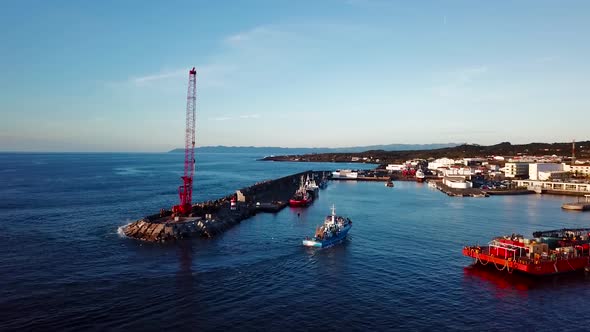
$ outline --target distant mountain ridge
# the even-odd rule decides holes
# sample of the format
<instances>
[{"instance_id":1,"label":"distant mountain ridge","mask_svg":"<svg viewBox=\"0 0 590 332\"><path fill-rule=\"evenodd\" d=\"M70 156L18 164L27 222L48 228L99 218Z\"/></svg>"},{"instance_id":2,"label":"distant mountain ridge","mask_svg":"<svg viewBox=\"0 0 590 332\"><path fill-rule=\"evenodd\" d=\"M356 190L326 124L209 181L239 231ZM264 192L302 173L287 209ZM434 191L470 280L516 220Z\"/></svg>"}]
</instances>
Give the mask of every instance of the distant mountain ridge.
<instances>
[{"instance_id":1,"label":"distant mountain ridge","mask_svg":"<svg viewBox=\"0 0 590 332\"><path fill-rule=\"evenodd\" d=\"M381 164L394 163L400 163L410 159L433 159L446 157L455 159L469 157L506 156L515 156L522 155L535 156L554 155L567 157L571 156L572 150L572 142L548 143L512 144L509 142L503 142L501 143L487 146L475 144L465 144L443 148L426 150L422 149L418 150L399 150L395 151L373 150L365 151L358 153L354 152L348 153L337 153L333 152L298 155L287 155L267 156L263 160L274 161L330 162L350 162L355 157L359 162L363 162L365 157L374 160L379 160ZM576 147L576 158L581 159L590 159L590 141L580 141L575 143Z\"/></svg>"},{"instance_id":2,"label":"distant mountain ridge","mask_svg":"<svg viewBox=\"0 0 590 332\"><path fill-rule=\"evenodd\" d=\"M195 151L206 153L258 153L260 152L274 154L302 154L325 153L358 153L372 150L393 151L427 150L446 148L458 146L463 143L434 143L430 144L399 144L377 145L352 147L332 148L323 147L317 148L295 148L273 147L236 146L211 146L197 147ZM184 148L179 148L168 151L171 153L180 153L184 152Z\"/></svg>"}]
</instances>

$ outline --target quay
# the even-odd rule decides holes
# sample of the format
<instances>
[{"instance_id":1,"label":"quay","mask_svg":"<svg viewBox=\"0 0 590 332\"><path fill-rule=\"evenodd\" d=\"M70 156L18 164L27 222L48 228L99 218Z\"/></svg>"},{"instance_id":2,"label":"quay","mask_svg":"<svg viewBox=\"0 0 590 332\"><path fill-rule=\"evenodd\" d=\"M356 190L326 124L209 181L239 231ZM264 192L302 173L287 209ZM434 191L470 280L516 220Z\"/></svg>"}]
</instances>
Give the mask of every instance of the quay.
<instances>
[{"instance_id":1,"label":"quay","mask_svg":"<svg viewBox=\"0 0 590 332\"><path fill-rule=\"evenodd\" d=\"M184 238L197 237L212 237L221 233L244 220L258 213L264 212L275 213L286 207L288 201L299 187L301 178L309 176L321 179L330 173L326 171L307 171L272 180L262 181L251 186L237 190L236 193L211 201L194 204L188 217L175 216L171 210L162 209L159 213L148 216L122 227L122 231L127 237L149 242L170 242Z\"/></svg>"},{"instance_id":2,"label":"quay","mask_svg":"<svg viewBox=\"0 0 590 332\"><path fill-rule=\"evenodd\" d=\"M579 200L576 202L565 203L562 205L562 209L568 210L583 211L589 211L590 209L590 194L586 195L584 195L585 197L585 202L580 202Z\"/></svg>"},{"instance_id":3,"label":"quay","mask_svg":"<svg viewBox=\"0 0 590 332\"><path fill-rule=\"evenodd\" d=\"M528 180L515 180L515 182L518 187L526 187L539 193L543 193L552 194L562 195L583 196L590 193L590 183L569 182L559 181L550 181Z\"/></svg>"},{"instance_id":4,"label":"quay","mask_svg":"<svg viewBox=\"0 0 590 332\"><path fill-rule=\"evenodd\" d=\"M434 183L433 187L446 194L452 197L487 197L488 195L483 191L479 189L473 188L460 189L458 188L452 188L448 186L440 181L432 180L428 182L429 184Z\"/></svg>"},{"instance_id":5,"label":"quay","mask_svg":"<svg viewBox=\"0 0 590 332\"><path fill-rule=\"evenodd\" d=\"M390 180L390 176L384 177L377 177L363 176L359 176L357 177L349 177L351 178L343 177L335 177L329 178L329 180L340 181L368 181L385 182Z\"/></svg>"}]
</instances>

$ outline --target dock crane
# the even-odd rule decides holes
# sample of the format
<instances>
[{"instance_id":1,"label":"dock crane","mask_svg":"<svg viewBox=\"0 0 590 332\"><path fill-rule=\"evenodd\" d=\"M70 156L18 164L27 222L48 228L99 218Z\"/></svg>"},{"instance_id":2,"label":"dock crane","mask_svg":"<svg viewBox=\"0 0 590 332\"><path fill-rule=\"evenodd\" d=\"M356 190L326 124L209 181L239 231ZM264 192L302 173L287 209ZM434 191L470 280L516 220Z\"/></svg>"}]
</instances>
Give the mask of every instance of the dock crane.
<instances>
[{"instance_id":1,"label":"dock crane","mask_svg":"<svg viewBox=\"0 0 590 332\"><path fill-rule=\"evenodd\" d=\"M195 169L195 157L194 153L195 141L195 123L196 119L195 115L196 109L196 71L194 67L189 72L189 80L187 96L186 116L185 139L185 150L184 175L180 178L183 180L183 184L178 188L180 203L172 207L172 212L177 215L187 215L191 213L192 207L192 202L193 180Z\"/></svg>"}]
</instances>

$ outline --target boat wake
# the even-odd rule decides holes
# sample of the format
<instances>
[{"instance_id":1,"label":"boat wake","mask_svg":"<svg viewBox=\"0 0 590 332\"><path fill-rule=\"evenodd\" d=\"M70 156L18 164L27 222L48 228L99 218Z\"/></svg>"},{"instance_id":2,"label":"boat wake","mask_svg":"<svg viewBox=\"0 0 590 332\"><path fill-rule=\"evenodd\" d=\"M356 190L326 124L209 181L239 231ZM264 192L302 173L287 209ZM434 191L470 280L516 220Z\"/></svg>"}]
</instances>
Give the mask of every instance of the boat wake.
<instances>
[{"instance_id":1,"label":"boat wake","mask_svg":"<svg viewBox=\"0 0 590 332\"><path fill-rule=\"evenodd\" d=\"M127 237L124 232L123 229L131 224L131 222L130 222L126 224L118 227L117 229L117 233L120 238L127 238Z\"/></svg>"}]
</instances>

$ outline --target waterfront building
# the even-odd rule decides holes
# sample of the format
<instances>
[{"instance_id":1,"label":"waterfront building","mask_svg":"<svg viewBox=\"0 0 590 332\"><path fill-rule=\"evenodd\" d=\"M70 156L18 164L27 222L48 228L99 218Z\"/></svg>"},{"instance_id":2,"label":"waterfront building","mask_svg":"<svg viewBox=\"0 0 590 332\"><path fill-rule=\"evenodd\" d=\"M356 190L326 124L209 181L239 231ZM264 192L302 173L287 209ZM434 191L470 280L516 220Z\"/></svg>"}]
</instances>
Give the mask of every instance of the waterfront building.
<instances>
[{"instance_id":1,"label":"waterfront building","mask_svg":"<svg viewBox=\"0 0 590 332\"><path fill-rule=\"evenodd\" d=\"M538 175L536 180L542 181L557 180L564 180L569 178L570 174L569 172L565 171L550 171L546 172L539 172L537 173Z\"/></svg>"},{"instance_id":2,"label":"waterfront building","mask_svg":"<svg viewBox=\"0 0 590 332\"><path fill-rule=\"evenodd\" d=\"M505 177L510 178L512 178L527 177L529 172L529 163L523 162L507 162L505 165L504 169Z\"/></svg>"},{"instance_id":3,"label":"waterfront building","mask_svg":"<svg viewBox=\"0 0 590 332\"><path fill-rule=\"evenodd\" d=\"M465 176L445 176L443 179L443 184L444 184L451 188L458 189L468 189L473 187L471 186L473 186L471 181L467 181L467 177Z\"/></svg>"},{"instance_id":4,"label":"waterfront building","mask_svg":"<svg viewBox=\"0 0 590 332\"><path fill-rule=\"evenodd\" d=\"M521 180L515 180L517 187L526 187L532 190L538 189L541 190L562 191L565 192L573 192L590 193L590 183L569 182L561 181L555 181Z\"/></svg>"},{"instance_id":5,"label":"waterfront building","mask_svg":"<svg viewBox=\"0 0 590 332\"><path fill-rule=\"evenodd\" d=\"M560 163L531 163L528 167L528 174L530 180L547 180L551 177L552 172L564 172L564 165Z\"/></svg>"}]
</instances>

